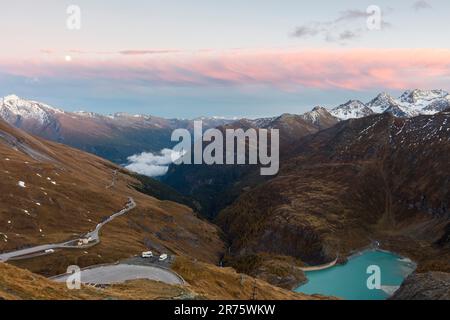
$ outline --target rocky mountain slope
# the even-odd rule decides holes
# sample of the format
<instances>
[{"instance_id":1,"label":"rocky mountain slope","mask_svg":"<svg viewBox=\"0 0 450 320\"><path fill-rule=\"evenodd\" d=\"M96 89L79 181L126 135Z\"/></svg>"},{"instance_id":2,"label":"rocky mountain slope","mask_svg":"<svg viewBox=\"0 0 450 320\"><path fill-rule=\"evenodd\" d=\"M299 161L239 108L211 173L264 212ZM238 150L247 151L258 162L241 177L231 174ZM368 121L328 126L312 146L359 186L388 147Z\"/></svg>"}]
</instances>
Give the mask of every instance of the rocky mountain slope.
<instances>
[{"instance_id":1,"label":"rocky mountain slope","mask_svg":"<svg viewBox=\"0 0 450 320\"><path fill-rule=\"evenodd\" d=\"M398 291L397 290L391 300L450 300L450 273L436 272L426 272L428 273L416 274L418 273L413 274L407 278Z\"/></svg>"},{"instance_id":2,"label":"rocky mountain slope","mask_svg":"<svg viewBox=\"0 0 450 320\"><path fill-rule=\"evenodd\" d=\"M133 115L122 113L106 116L90 112L67 112L40 102L27 100L14 95L10 95L0 99L0 118L12 125L22 129L30 133L53 141L60 142L97 155L119 164L127 163L127 157L144 151L149 152L157 152L163 149L172 147L175 143L169 141L172 131L179 128L192 129L194 120L170 119L143 115ZM331 110L331 116L324 107L316 107L311 111L301 115L285 115L281 117L254 119L241 119L238 123L242 121L253 127L264 128L281 120L280 126L285 121L290 121L293 126L302 119L305 123L300 123L301 128L294 129L292 133L299 133L307 129L311 134L314 130L327 128L338 120L344 120L364 117L374 113L381 113L388 112L398 117L410 117L422 114L434 114L445 109L450 106L450 95L444 90L433 90L429 91L416 89L407 91L397 99L386 93L382 93L368 103L352 100ZM205 129L223 126L237 121L232 119L202 117L195 120L202 120ZM304 128L306 123L312 124L311 128Z\"/></svg>"},{"instance_id":3,"label":"rocky mountain slope","mask_svg":"<svg viewBox=\"0 0 450 320\"><path fill-rule=\"evenodd\" d=\"M200 213L209 218L214 218L220 210L233 202L243 191L268 179L259 174L259 166L249 165L172 165L162 181L184 194L192 197L197 200L201 208ZM332 126L340 121L330 114L325 108L317 107L312 111L302 115L284 114L279 117L253 120L243 119L219 128L223 131L229 129L280 129L280 157L283 158L290 149L290 145L303 137L317 132L322 129Z\"/></svg>"},{"instance_id":4,"label":"rocky mountain slope","mask_svg":"<svg viewBox=\"0 0 450 320\"><path fill-rule=\"evenodd\" d=\"M284 256L294 257L301 263L316 265L332 261L337 257L342 260L353 250L366 246L374 240L379 240L386 247L411 257L419 262L419 271L438 270L447 271L450 255L447 232L450 224L449 195L450 163L450 112L446 111L432 116L420 116L409 119L394 118L391 114L373 115L368 117L341 122L333 127L305 137L291 146L291 154L284 159L278 176L245 192L234 202L220 213L217 221L230 239L231 247L226 261L240 270L245 270L255 276L268 255L273 257Z\"/></svg>"},{"instance_id":5,"label":"rocky mountain slope","mask_svg":"<svg viewBox=\"0 0 450 320\"><path fill-rule=\"evenodd\" d=\"M266 282L242 275L230 268L216 267L225 249L220 231L217 227L201 219L189 208L173 201L178 199L175 192L150 179L137 176L105 160L69 147L37 138L0 121L0 253L8 252L31 246L60 242L80 237L110 215L122 208L128 197L133 197L137 206L128 213L115 219L102 229L100 243L92 248L59 250L52 254L21 260L11 260L6 263L0 262L0 299L248 299L256 289L259 293L259 299L326 299L295 293L272 286ZM173 268L189 282L184 286L175 286L153 281L139 280L109 286L101 290L85 287L80 290L70 291L63 285L42 277L64 273L69 265L77 265L82 268L93 265L116 262L139 254L146 250L152 250L156 253L170 253L176 257ZM163 201L147 194L172 200Z\"/></svg>"},{"instance_id":6,"label":"rocky mountain slope","mask_svg":"<svg viewBox=\"0 0 450 320\"><path fill-rule=\"evenodd\" d=\"M40 102L26 100L11 94L0 101L0 118L12 125L34 135L53 141L58 142L95 154L118 164L127 163L127 157L144 151L149 152L157 152L164 148L168 148L174 145L170 138L173 130L180 128L192 129L194 120L165 119L157 117L141 115L133 115L122 113L107 116L88 112L67 112ZM219 118L202 118L204 128L216 127L233 121Z\"/></svg>"}]
</instances>

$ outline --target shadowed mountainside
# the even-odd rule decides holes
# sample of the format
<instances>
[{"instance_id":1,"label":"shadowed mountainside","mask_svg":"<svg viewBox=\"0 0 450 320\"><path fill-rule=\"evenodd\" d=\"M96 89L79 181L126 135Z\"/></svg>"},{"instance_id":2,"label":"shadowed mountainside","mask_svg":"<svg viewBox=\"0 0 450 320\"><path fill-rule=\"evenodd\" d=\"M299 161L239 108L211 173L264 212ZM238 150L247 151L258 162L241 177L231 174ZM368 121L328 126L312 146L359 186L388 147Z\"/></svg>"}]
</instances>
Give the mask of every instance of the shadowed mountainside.
<instances>
[{"instance_id":1,"label":"shadowed mountainside","mask_svg":"<svg viewBox=\"0 0 450 320\"><path fill-rule=\"evenodd\" d=\"M342 122L333 127L302 139L292 146L290 156L284 159L278 176L243 193L234 203L222 211L216 220L229 237L231 244L230 253L224 260L242 271L249 265L253 266L247 272L256 276L265 255L290 256L310 265L326 263L338 257L342 260L353 250L366 246L374 240L380 240L385 247L405 254L419 261L419 269L448 271L449 247L447 232L450 221L449 201L450 157L450 112L442 112L433 116L421 116L409 119L398 119L389 114L377 115Z\"/></svg>"},{"instance_id":2,"label":"shadowed mountainside","mask_svg":"<svg viewBox=\"0 0 450 320\"><path fill-rule=\"evenodd\" d=\"M96 224L123 207L129 196L136 200L137 207L106 225L101 232L101 243L88 249L78 250L74 249L57 251L53 254L0 264L0 298L7 299L245 299L251 296L256 285L260 299L325 299L295 293L274 287L265 282L236 273L233 269L216 267L224 250L224 245L218 228L201 219L188 207L168 200L162 201L148 195L190 202L187 198L151 179L134 175L107 161L72 148L33 137L0 121L0 203L0 250L4 252L39 244L53 243L76 238L95 228ZM190 282L185 286L173 286L153 281L139 280L113 285L101 290L88 287L72 291L61 284L53 282L43 277L64 273L69 265L87 266L115 262L138 254L149 249L157 253L170 253L176 255L174 268Z\"/></svg>"},{"instance_id":3,"label":"shadowed mountainside","mask_svg":"<svg viewBox=\"0 0 450 320\"><path fill-rule=\"evenodd\" d=\"M206 217L213 219L219 211L229 205L245 190L261 183L273 177L261 176L259 171L260 167L255 165L172 165L167 173L161 180L180 192L197 200L200 206L200 212ZM323 128L327 128L337 123L338 119L334 117L324 108L317 107L313 111L300 115L285 114L272 119L247 120L243 119L219 128L223 132L228 129L241 129L245 130L252 129L280 129L280 158L282 159L288 154L292 144L303 137L317 132Z\"/></svg>"}]
</instances>

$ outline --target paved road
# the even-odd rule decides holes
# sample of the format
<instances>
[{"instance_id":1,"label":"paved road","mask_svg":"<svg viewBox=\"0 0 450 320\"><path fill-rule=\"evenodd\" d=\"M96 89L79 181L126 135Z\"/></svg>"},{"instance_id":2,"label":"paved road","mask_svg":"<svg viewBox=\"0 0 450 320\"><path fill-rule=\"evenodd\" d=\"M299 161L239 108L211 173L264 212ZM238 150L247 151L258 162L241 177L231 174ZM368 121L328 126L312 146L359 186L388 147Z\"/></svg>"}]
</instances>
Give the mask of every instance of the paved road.
<instances>
[{"instance_id":1,"label":"paved road","mask_svg":"<svg viewBox=\"0 0 450 320\"><path fill-rule=\"evenodd\" d=\"M102 228L108 223L120 216L123 215L136 207L136 204L132 198L129 198L129 201L125 208L118 212L112 215L107 219L96 226L95 230L86 234L84 238L92 238L94 241L99 242L100 240L99 233Z\"/></svg>"},{"instance_id":2,"label":"paved road","mask_svg":"<svg viewBox=\"0 0 450 320\"><path fill-rule=\"evenodd\" d=\"M87 284L93 284L104 285L120 283L131 280L144 279L153 280L162 282L173 285L180 285L184 284L183 279L169 270L151 266L143 266L135 265L119 264L117 265L111 265L88 268L81 271L81 282ZM62 275L51 279L58 282L66 282L69 275Z\"/></svg>"},{"instance_id":3,"label":"paved road","mask_svg":"<svg viewBox=\"0 0 450 320\"><path fill-rule=\"evenodd\" d=\"M47 250L70 249L85 249L94 246L100 242L100 238L99 233L102 227L116 218L128 212L136 207L136 204L133 198L129 198L127 205L120 211L114 214L104 221L96 226L95 230L88 233L82 238L85 239L91 238L90 243L85 245L79 246L77 244L80 239L71 240L63 243L42 245L19 250L6 253L0 254L0 262L5 262L9 260L14 260L25 259L38 256L50 254L53 252L44 252Z\"/></svg>"}]
</instances>

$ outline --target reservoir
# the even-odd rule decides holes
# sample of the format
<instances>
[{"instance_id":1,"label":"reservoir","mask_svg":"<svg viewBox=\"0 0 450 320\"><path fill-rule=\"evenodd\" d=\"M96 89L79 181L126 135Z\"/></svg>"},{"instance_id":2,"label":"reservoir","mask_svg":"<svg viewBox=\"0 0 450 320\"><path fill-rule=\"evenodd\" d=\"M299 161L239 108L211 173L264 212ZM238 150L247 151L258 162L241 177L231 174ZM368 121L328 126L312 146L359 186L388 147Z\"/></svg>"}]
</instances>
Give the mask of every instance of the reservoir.
<instances>
[{"instance_id":1,"label":"reservoir","mask_svg":"<svg viewBox=\"0 0 450 320\"><path fill-rule=\"evenodd\" d=\"M319 294L338 297L343 299L352 300L384 300L390 297L398 288L402 283L415 269L416 265L410 260L389 252L376 250L367 250L352 256L346 265L337 265L327 269L318 271L305 272L309 282L299 287L294 291L309 294ZM379 267L381 283L381 289L369 289L367 284L368 278L374 273L367 273L368 268L372 266Z\"/></svg>"}]
</instances>

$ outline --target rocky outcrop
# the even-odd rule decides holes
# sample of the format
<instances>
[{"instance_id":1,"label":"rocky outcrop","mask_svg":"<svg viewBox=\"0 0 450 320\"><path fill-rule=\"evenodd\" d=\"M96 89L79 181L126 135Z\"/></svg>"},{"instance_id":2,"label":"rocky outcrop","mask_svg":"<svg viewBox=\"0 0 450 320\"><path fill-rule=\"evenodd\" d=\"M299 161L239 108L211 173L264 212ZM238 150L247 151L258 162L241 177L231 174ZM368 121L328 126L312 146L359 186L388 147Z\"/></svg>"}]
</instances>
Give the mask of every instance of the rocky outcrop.
<instances>
[{"instance_id":1,"label":"rocky outcrop","mask_svg":"<svg viewBox=\"0 0 450 320\"><path fill-rule=\"evenodd\" d=\"M450 273L436 272L427 272L429 273L418 274L416 273L409 276L400 288L390 300L450 300Z\"/></svg>"}]
</instances>

